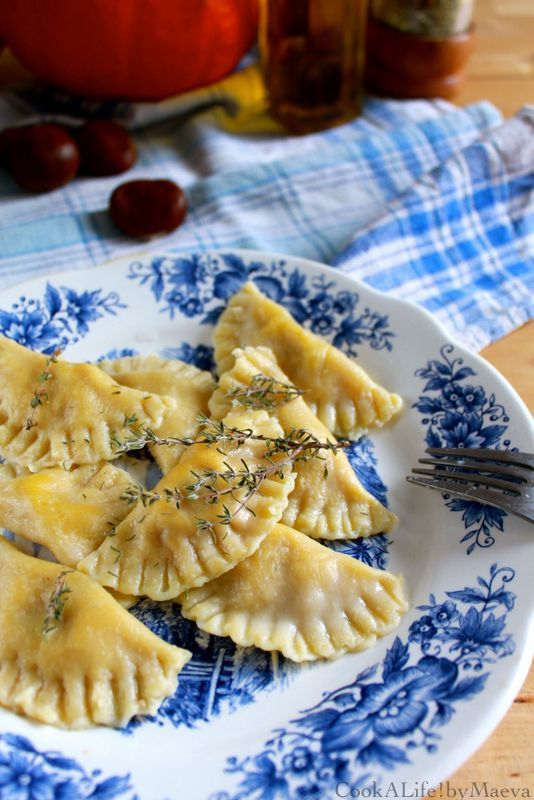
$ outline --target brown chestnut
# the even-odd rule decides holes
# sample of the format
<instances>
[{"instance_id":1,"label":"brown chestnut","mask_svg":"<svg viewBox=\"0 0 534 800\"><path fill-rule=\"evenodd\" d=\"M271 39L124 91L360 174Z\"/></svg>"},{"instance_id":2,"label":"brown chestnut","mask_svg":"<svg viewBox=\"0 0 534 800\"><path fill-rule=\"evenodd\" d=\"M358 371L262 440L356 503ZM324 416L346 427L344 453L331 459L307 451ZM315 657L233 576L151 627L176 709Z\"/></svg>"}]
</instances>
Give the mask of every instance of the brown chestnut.
<instances>
[{"instance_id":1,"label":"brown chestnut","mask_svg":"<svg viewBox=\"0 0 534 800\"><path fill-rule=\"evenodd\" d=\"M120 124L112 120L100 119L94 119L86 122L74 132L80 152L81 162L80 171L87 175L98 176L106 176L118 174L126 171L135 163L137 156L136 144L126 129Z\"/></svg>"},{"instance_id":2,"label":"brown chestnut","mask_svg":"<svg viewBox=\"0 0 534 800\"><path fill-rule=\"evenodd\" d=\"M114 190L110 199L109 211L114 224L123 232L131 237L142 237L171 232L181 224L186 214L187 208L187 202L183 190L173 181L165 179L140 179L123 183Z\"/></svg>"},{"instance_id":3,"label":"brown chestnut","mask_svg":"<svg viewBox=\"0 0 534 800\"><path fill-rule=\"evenodd\" d=\"M17 183L24 189L31 192L46 192L64 185L76 176L80 161L78 147L66 129L58 125L47 123L41 123L6 130L2 132L3 144L0 148L3 163Z\"/></svg>"}]
</instances>

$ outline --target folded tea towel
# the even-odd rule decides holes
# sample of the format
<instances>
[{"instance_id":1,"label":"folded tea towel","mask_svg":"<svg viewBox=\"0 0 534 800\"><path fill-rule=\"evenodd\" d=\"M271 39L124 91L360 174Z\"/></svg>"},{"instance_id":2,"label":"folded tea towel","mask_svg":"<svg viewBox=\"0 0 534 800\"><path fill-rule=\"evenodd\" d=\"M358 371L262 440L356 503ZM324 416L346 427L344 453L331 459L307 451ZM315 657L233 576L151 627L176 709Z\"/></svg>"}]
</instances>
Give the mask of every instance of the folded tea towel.
<instances>
[{"instance_id":1,"label":"folded tea towel","mask_svg":"<svg viewBox=\"0 0 534 800\"><path fill-rule=\"evenodd\" d=\"M256 67L248 67L217 86L163 104L118 106L110 110L129 122L138 143L139 161L127 174L110 178L80 178L47 195L26 195L4 173L0 174L0 289L32 277L99 264L108 259L141 250L183 252L244 247L308 257L334 266L383 290L418 302L430 309L457 338L477 349L532 317L534 204L533 145L534 113L526 109L504 124L497 109L485 102L461 109L443 101L398 101L369 99L360 118L332 130L300 137L287 136L268 118ZM175 233L145 242L126 239L112 224L106 211L111 190L123 181L143 177L167 177L179 182L186 190L190 209L184 224ZM6 93L0 100L0 126L36 117L35 106L22 105ZM41 96L39 118L55 118L58 108L46 110Z\"/></svg>"},{"instance_id":2,"label":"folded tea towel","mask_svg":"<svg viewBox=\"0 0 534 800\"><path fill-rule=\"evenodd\" d=\"M534 317L534 107L522 111L517 116L449 159L414 185L411 190L388 205L381 218L358 232L349 246L334 259L334 264L350 274L354 274L377 289L421 304L435 315L445 327L474 349L479 349Z\"/></svg>"}]
</instances>

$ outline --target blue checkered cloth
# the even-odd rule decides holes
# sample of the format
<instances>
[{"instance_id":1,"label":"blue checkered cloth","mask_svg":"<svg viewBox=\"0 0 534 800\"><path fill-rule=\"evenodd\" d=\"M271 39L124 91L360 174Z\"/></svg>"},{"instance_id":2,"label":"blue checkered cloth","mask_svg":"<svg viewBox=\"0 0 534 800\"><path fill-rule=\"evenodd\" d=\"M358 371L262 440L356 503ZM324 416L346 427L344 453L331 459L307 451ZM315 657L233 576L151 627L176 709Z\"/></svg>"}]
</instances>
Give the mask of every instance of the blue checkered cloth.
<instances>
[{"instance_id":1,"label":"blue checkered cloth","mask_svg":"<svg viewBox=\"0 0 534 800\"><path fill-rule=\"evenodd\" d=\"M534 135L534 112L527 109L505 123L495 108L486 102L459 109L443 101L391 101L371 99L358 120L332 130L297 138L274 133L238 134L224 130L214 109L201 109L182 118L136 130L140 159L127 176L77 180L47 195L30 196L19 190L5 174L0 174L0 289L35 276L87 267L140 249L178 252L244 247L302 256L328 263L386 292L424 304L460 341L477 350L532 317L534 289ZM171 235L140 243L123 237L111 223L106 210L111 190L125 179L166 176L183 185L190 208L184 225ZM7 96L0 99L0 126L21 120L21 113Z\"/></svg>"}]
</instances>

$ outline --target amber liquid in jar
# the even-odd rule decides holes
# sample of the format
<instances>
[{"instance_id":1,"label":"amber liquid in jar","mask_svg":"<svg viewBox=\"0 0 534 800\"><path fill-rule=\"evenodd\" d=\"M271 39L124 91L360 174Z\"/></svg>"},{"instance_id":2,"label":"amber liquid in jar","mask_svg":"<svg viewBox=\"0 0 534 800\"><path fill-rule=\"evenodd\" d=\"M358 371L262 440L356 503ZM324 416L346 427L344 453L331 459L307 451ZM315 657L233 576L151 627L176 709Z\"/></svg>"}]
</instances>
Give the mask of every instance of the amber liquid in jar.
<instances>
[{"instance_id":1,"label":"amber liquid in jar","mask_svg":"<svg viewBox=\"0 0 534 800\"><path fill-rule=\"evenodd\" d=\"M363 89L364 49L367 2L363 0L262 0L260 43L262 66L272 115L290 132L306 133L337 125L358 115L361 108Z\"/></svg>"}]
</instances>

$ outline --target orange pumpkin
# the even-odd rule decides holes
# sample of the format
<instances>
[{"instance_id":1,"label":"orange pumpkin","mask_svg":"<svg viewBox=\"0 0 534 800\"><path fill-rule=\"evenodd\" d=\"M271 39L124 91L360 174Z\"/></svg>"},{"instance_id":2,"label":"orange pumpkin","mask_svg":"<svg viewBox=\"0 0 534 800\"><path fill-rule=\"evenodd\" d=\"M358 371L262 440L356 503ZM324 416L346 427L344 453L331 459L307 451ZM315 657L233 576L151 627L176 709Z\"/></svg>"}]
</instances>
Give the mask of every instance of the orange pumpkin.
<instances>
[{"instance_id":1,"label":"orange pumpkin","mask_svg":"<svg viewBox=\"0 0 534 800\"><path fill-rule=\"evenodd\" d=\"M228 74L254 42L257 29L257 0L8 0L0 3L0 39L5 40L18 60L38 78L87 97L157 100L214 82Z\"/></svg>"}]
</instances>

